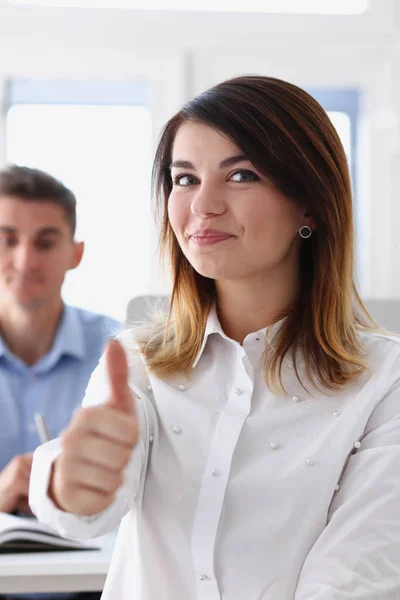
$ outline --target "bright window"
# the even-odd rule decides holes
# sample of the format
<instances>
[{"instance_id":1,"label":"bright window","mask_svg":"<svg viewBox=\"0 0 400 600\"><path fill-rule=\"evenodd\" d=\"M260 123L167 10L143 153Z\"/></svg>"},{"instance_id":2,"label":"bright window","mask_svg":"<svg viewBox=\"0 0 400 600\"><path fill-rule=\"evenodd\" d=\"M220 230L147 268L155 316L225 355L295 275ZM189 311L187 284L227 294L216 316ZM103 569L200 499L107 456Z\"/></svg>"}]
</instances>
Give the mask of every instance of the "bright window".
<instances>
[{"instance_id":1,"label":"bright window","mask_svg":"<svg viewBox=\"0 0 400 600\"><path fill-rule=\"evenodd\" d=\"M148 292L150 273L150 254L151 216L149 195L152 154L151 143L151 114L148 107L141 105L120 105L17 103L10 107L7 116L7 162L41 168L62 180L77 195L78 209L77 240L85 240L85 254L81 266L67 275L62 294L68 303L111 315L122 320L129 300L134 295Z\"/></svg>"}]
</instances>

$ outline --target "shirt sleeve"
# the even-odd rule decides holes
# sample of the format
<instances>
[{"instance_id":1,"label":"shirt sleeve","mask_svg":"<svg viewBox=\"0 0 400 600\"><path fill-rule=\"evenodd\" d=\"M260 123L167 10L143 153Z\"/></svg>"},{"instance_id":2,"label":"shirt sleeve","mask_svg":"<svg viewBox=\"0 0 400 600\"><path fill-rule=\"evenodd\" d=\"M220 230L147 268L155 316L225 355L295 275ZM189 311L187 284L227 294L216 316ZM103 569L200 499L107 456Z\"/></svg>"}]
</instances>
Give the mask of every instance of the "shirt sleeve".
<instances>
[{"instance_id":1,"label":"shirt sleeve","mask_svg":"<svg viewBox=\"0 0 400 600\"><path fill-rule=\"evenodd\" d=\"M296 591L295 600L393 600L400 597L400 361L397 357L392 370L385 395L372 413L357 452L351 455L342 479L340 489L335 495L329 510L327 525L305 560Z\"/></svg>"},{"instance_id":2,"label":"shirt sleeve","mask_svg":"<svg viewBox=\"0 0 400 600\"><path fill-rule=\"evenodd\" d=\"M137 410L140 435L138 443L132 452L131 458L124 472L124 482L118 491L112 504L102 512L96 515L88 516L80 516L59 510L47 494L53 464L61 451L60 439L55 439L37 448L34 454L30 481L29 502L32 510L39 520L55 528L61 535L74 538L86 539L100 535L112 530L132 507L144 481L147 459L149 431L148 417L146 413L146 399L142 392L133 382L135 375L132 361L130 361L130 385L137 397ZM102 358L98 366L91 376L82 405L87 406L98 404L107 401L109 390L104 358Z\"/></svg>"}]
</instances>

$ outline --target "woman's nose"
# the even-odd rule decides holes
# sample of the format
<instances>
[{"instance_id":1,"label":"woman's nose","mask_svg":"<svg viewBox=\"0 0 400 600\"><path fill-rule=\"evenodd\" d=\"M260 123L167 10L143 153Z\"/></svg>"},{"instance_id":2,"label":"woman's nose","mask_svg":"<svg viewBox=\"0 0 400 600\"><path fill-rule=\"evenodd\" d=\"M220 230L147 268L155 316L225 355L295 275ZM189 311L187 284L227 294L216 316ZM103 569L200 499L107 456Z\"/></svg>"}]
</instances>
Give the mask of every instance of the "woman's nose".
<instances>
[{"instance_id":1,"label":"woman's nose","mask_svg":"<svg viewBox=\"0 0 400 600\"><path fill-rule=\"evenodd\" d=\"M194 215L206 218L210 216L223 214L226 209L225 203L221 193L217 191L215 187L208 184L202 183L197 189L191 204L191 211Z\"/></svg>"}]
</instances>

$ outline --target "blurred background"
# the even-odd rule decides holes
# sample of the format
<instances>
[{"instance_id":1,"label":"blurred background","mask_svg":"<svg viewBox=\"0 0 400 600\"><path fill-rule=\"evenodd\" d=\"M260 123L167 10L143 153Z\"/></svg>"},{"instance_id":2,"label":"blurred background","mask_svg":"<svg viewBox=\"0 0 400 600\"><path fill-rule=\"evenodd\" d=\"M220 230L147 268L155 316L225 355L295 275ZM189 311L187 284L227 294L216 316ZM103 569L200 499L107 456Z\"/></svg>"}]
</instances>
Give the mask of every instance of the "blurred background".
<instances>
[{"instance_id":1,"label":"blurred background","mask_svg":"<svg viewBox=\"0 0 400 600\"><path fill-rule=\"evenodd\" d=\"M123 319L129 299L138 294L159 294L168 290L168 284L163 278L156 259L156 235L150 203L150 177L153 153L162 124L189 98L221 80L238 74L253 73L275 76L296 83L314 95L327 110L342 139L350 164L354 190L357 243L357 273L361 293L365 298L400 299L400 36L400 1L394 0L181 0L0 0L0 166L10 162L44 169L59 178L76 193L78 200L78 238L86 242L86 253L81 267L68 275L63 291L66 302Z\"/></svg>"}]
</instances>

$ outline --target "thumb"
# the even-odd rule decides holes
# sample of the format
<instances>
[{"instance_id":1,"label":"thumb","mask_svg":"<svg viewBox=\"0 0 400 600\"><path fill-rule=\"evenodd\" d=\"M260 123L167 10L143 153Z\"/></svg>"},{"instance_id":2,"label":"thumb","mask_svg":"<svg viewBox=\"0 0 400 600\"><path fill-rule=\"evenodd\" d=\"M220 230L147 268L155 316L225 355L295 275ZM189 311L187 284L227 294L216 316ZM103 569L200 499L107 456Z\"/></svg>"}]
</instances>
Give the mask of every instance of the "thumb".
<instances>
[{"instance_id":1,"label":"thumb","mask_svg":"<svg viewBox=\"0 0 400 600\"><path fill-rule=\"evenodd\" d=\"M108 345L106 351L106 366L110 387L110 396L107 403L110 406L131 415L135 414L134 395L128 384L128 365L126 355L124 350L120 343L116 340L112 340Z\"/></svg>"},{"instance_id":2,"label":"thumb","mask_svg":"<svg viewBox=\"0 0 400 600\"><path fill-rule=\"evenodd\" d=\"M25 463L29 466L31 466L33 461L33 453L27 453L23 455Z\"/></svg>"}]
</instances>

